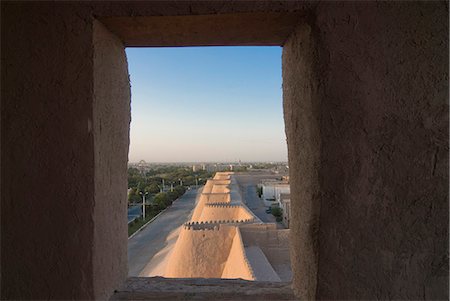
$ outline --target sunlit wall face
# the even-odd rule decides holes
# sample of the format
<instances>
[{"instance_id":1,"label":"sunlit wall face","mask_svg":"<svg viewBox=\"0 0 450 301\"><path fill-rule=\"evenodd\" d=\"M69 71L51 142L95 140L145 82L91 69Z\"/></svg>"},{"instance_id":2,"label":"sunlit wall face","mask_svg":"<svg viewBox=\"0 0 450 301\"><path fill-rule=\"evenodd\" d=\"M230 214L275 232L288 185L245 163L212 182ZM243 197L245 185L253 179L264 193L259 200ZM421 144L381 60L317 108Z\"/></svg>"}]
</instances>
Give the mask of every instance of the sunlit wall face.
<instances>
[{"instance_id":1,"label":"sunlit wall face","mask_svg":"<svg viewBox=\"0 0 450 301\"><path fill-rule=\"evenodd\" d=\"M132 120L131 124L129 162L136 162L143 159L148 162L178 162L263 161L287 161L287 151L282 110L281 47L186 47L182 48L126 48L131 80L132 104Z\"/></svg>"}]
</instances>

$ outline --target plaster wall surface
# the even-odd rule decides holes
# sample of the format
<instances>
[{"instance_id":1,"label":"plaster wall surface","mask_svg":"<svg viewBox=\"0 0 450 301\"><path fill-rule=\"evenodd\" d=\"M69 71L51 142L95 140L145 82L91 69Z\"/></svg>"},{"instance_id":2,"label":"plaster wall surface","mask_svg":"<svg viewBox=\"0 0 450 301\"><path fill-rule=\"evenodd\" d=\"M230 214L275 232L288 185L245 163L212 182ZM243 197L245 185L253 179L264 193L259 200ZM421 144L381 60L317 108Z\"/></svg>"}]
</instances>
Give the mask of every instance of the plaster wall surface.
<instances>
[{"instance_id":1,"label":"plaster wall surface","mask_svg":"<svg viewBox=\"0 0 450 301\"><path fill-rule=\"evenodd\" d=\"M219 172L215 174L214 179L209 179L205 184L202 190L202 193L199 200L194 209L191 219L194 222L204 220L202 221L206 221L205 216L201 219L205 205L205 204L218 203L231 203L231 187L230 173L224 172Z\"/></svg>"},{"instance_id":2,"label":"plaster wall surface","mask_svg":"<svg viewBox=\"0 0 450 301\"><path fill-rule=\"evenodd\" d=\"M259 246L245 247L245 255L252 269L253 274L256 281L275 282L280 282L281 280L268 260L264 253Z\"/></svg>"},{"instance_id":3,"label":"plaster wall surface","mask_svg":"<svg viewBox=\"0 0 450 301\"><path fill-rule=\"evenodd\" d=\"M209 179L205 184L205 185L203 189L203 193L212 193L212 190L215 185L215 184L220 185L227 185L231 184L231 181L229 180L221 180Z\"/></svg>"},{"instance_id":4,"label":"plaster wall surface","mask_svg":"<svg viewBox=\"0 0 450 301\"><path fill-rule=\"evenodd\" d=\"M191 218L191 221L199 221L205 206L205 204L218 203L229 203L230 201L230 195L229 193L217 194L206 194L202 192L198 202L195 207Z\"/></svg>"},{"instance_id":5,"label":"plaster wall surface","mask_svg":"<svg viewBox=\"0 0 450 301\"><path fill-rule=\"evenodd\" d=\"M213 229L203 230L197 230L182 228L171 257L166 267L164 276L172 278L191 278L195 277L208 278L220 278L223 272L232 245L233 239L236 233L236 228L220 225Z\"/></svg>"},{"instance_id":6,"label":"plaster wall surface","mask_svg":"<svg viewBox=\"0 0 450 301\"><path fill-rule=\"evenodd\" d=\"M123 213L127 210L127 170L130 118L131 120L130 103L131 99L126 56L122 42L99 22L95 20L93 33L94 51L94 82L93 121L95 172L94 241L93 250L94 294L97 299L107 299L115 289L121 285L126 279L127 273L127 247L126 243L128 236L126 217Z\"/></svg>"},{"instance_id":7,"label":"plaster wall surface","mask_svg":"<svg viewBox=\"0 0 450 301\"><path fill-rule=\"evenodd\" d=\"M294 275L294 287L300 297L326 299L448 299L448 2L396 2L386 3L338 2L318 4L308 26L299 26L285 44L283 54L283 78L284 108L290 167L292 216L292 259Z\"/></svg>"},{"instance_id":8,"label":"plaster wall surface","mask_svg":"<svg viewBox=\"0 0 450 301\"><path fill-rule=\"evenodd\" d=\"M285 42L283 54L283 78L284 110L289 153L292 206L291 251L294 274L294 287L300 297L310 299L413 298L448 299L448 4L444 2L401 3L337 3L323 2L312 11L308 26L300 26ZM95 158L94 117L93 17L188 15L305 10L307 5L299 1L273 1L155 2L23 3L2 1L1 36L2 81L1 134L2 138L1 171L1 247L1 296L8 299L94 299L93 245L95 240L95 201L100 192L94 183L96 166L102 166Z\"/></svg>"},{"instance_id":9,"label":"plaster wall surface","mask_svg":"<svg viewBox=\"0 0 450 301\"><path fill-rule=\"evenodd\" d=\"M256 280L250 264L247 259L238 226L245 223L254 222L255 216L238 200L233 200L231 192L239 193L236 184L231 185L217 184L217 180L208 180L205 186L209 191L213 191L215 187L227 188L228 192L224 193L212 193L202 194L195 208L190 222L185 224L178 238L173 252L170 256L164 275L170 277L190 278L194 277L217 278L239 278L251 280ZM210 202L210 197L220 196L219 203ZM217 173L214 178L221 177L229 177L228 173ZM230 201L231 196L231 203L238 202L233 205L223 202L224 199ZM236 182L232 180L227 182Z\"/></svg>"},{"instance_id":10,"label":"plaster wall surface","mask_svg":"<svg viewBox=\"0 0 450 301\"><path fill-rule=\"evenodd\" d=\"M289 256L290 242L289 237L290 229L277 229L275 224L250 224L241 226L240 229L241 236L245 247L258 246L264 253L271 265L275 267L281 265L285 265L290 266L290 254Z\"/></svg>"},{"instance_id":11,"label":"plaster wall surface","mask_svg":"<svg viewBox=\"0 0 450 301\"><path fill-rule=\"evenodd\" d=\"M299 300L293 294L290 283L282 282L261 282L236 279L170 279L159 277L130 277L124 286L117 291L111 300L156 300L158 301L170 299L175 300L182 300L188 298L185 296L194 296L195 300L234 301L265 300L281 301L282 300Z\"/></svg>"},{"instance_id":12,"label":"plaster wall surface","mask_svg":"<svg viewBox=\"0 0 450 301\"><path fill-rule=\"evenodd\" d=\"M126 257L120 244L124 244L122 228L114 223L113 227L119 235L102 228L109 211L105 206L106 198L116 193L118 199L122 194L121 177L110 168L121 168L122 158L116 163L110 161L111 157L100 158L106 144L125 133L103 129L111 120L94 121L95 116L100 116L110 109L115 111L118 107L102 108L107 96L120 97L126 94L116 94L125 73L117 81L110 76L111 94L101 91L94 105L94 73L102 74L107 68L94 69L94 36L93 27L95 18L147 16L174 16L232 14L224 19L234 18L233 14L283 12L302 9L304 4L293 3L249 2L231 3L227 1L207 2L181 2L177 1L147 2L138 1L84 2L2 2L1 34L2 84L2 145L9 146L2 150L2 213L1 243L2 247L2 297L9 299L91 299L104 294L102 284L112 284L118 278ZM99 42L112 47L111 52L105 51L105 62L118 53L117 44L110 39ZM111 275L111 281L94 276L102 271L103 263ZM116 155L123 156L123 144L119 143L118 150L110 150ZM127 216L124 211L115 211L111 219ZM110 247L104 259L100 258L101 247ZM116 121L123 122L127 119L121 115ZM112 65L113 74L121 73ZM275 32L272 39L281 39ZM113 267L110 260L118 264ZM234 42L228 39L224 44ZM122 208L120 201L116 206ZM289 26L282 32L288 32ZM111 134L111 140L105 137Z\"/></svg>"},{"instance_id":13,"label":"plaster wall surface","mask_svg":"<svg viewBox=\"0 0 450 301\"><path fill-rule=\"evenodd\" d=\"M226 179L215 179L217 178L211 179L209 180L210 185L228 185L232 183L231 179L229 179L229 176L226 176Z\"/></svg>"},{"instance_id":14,"label":"plaster wall surface","mask_svg":"<svg viewBox=\"0 0 450 301\"><path fill-rule=\"evenodd\" d=\"M62 6L37 3L1 2L1 131L2 145L1 156L1 245L1 299L94 299L93 283L92 248L94 241L94 172L93 105L92 101L93 83L93 70L92 23L88 17L89 11L69 3Z\"/></svg>"},{"instance_id":15,"label":"plaster wall surface","mask_svg":"<svg viewBox=\"0 0 450 301\"><path fill-rule=\"evenodd\" d=\"M127 46L191 46L254 45L269 45L276 46L281 45L290 33L293 26L298 23L301 12L294 11L290 12L254 12L228 13L224 12L201 15L193 15L195 14L172 16L134 16L133 18L116 16L101 18L101 21L105 24L122 39Z\"/></svg>"},{"instance_id":16,"label":"plaster wall surface","mask_svg":"<svg viewBox=\"0 0 450 301\"><path fill-rule=\"evenodd\" d=\"M210 181L214 184L221 185L228 185L232 183L232 180L229 175L223 175L221 176L216 176ZM224 178L225 179L220 179L220 178Z\"/></svg>"},{"instance_id":17,"label":"plaster wall surface","mask_svg":"<svg viewBox=\"0 0 450 301\"><path fill-rule=\"evenodd\" d=\"M220 194L202 194L202 196L201 196L204 200L205 204L224 203L231 203L231 198L229 193L224 193Z\"/></svg>"},{"instance_id":18,"label":"plaster wall surface","mask_svg":"<svg viewBox=\"0 0 450 301\"><path fill-rule=\"evenodd\" d=\"M232 246L229 253L221 278L228 278L233 279L239 278L247 280L255 280L252 270L252 268L249 264L247 257L246 259L245 251L240 232L238 227L236 229L236 233L233 239Z\"/></svg>"},{"instance_id":19,"label":"plaster wall surface","mask_svg":"<svg viewBox=\"0 0 450 301\"><path fill-rule=\"evenodd\" d=\"M232 181L231 175L235 174L233 173L235 172L216 172L215 176L214 176L213 180L228 180Z\"/></svg>"},{"instance_id":20,"label":"plaster wall surface","mask_svg":"<svg viewBox=\"0 0 450 301\"><path fill-rule=\"evenodd\" d=\"M285 126L288 150L291 201L292 205L291 212L293 217L291 223L291 257L293 277L293 287L297 295L302 299L310 300L315 299L318 260L317 253L317 236L320 206L320 191L319 178L320 156L320 133L319 128L320 98L315 67L316 59L316 48L311 26L302 23L291 35L284 45L282 58L283 94L283 102Z\"/></svg>"},{"instance_id":21,"label":"plaster wall surface","mask_svg":"<svg viewBox=\"0 0 450 301\"><path fill-rule=\"evenodd\" d=\"M304 16L311 8L310 2L302 1L250 1L231 2L227 0L210 1L206 2L202 1L179 1L175 0L144 2L137 0L133 1L115 1L95 2L88 5L92 10L92 13L100 19L104 19L108 17L131 17L162 16L191 16L225 14L243 14L271 12L299 12Z\"/></svg>"},{"instance_id":22,"label":"plaster wall surface","mask_svg":"<svg viewBox=\"0 0 450 301\"><path fill-rule=\"evenodd\" d=\"M79 3L17 2L2 2L2 119L2 140L9 148L2 150L2 187L9 187L2 191L2 259L1 297L8 299L82 299L107 298L124 279L126 268L126 226L120 222L126 219L125 200L129 110L122 101L129 101L129 90L123 44L111 35L105 39L105 31L94 34L94 23L91 6Z\"/></svg>"},{"instance_id":23,"label":"plaster wall surface","mask_svg":"<svg viewBox=\"0 0 450 301\"><path fill-rule=\"evenodd\" d=\"M229 190L228 185L222 185L214 184L211 190L211 193L228 193L230 192L230 188Z\"/></svg>"},{"instance_id":24,"label":"plaster wall surface","mask_svg":"<svg viewBox=\"0 0 450 301\"><path fill-rule=\"evenodd\" d=\"M204 206L200 216L198 219L199 222L204 221L215 221L219 220L228 221L232 221L232 220L236 221L252 219L253 215L243 206L229 206L221 205L219 206L209 205Z\"/></svg>"},{"instance_id":25,"label":"plaster wall surface","mask_svg":"<svg viewBox=\"0 0 450 301\"><path fill-rule=\"evenodd\" d=\"M323 299L448 299L448 214L448 136L448 85L449 43L448 2L334 3L317 7L315 33L319 42L319 80L323 95L320 114L321 152L320 168L321 188L321 203L319 241L319 261L317 297Z\"/></svg>"}]
</instances>

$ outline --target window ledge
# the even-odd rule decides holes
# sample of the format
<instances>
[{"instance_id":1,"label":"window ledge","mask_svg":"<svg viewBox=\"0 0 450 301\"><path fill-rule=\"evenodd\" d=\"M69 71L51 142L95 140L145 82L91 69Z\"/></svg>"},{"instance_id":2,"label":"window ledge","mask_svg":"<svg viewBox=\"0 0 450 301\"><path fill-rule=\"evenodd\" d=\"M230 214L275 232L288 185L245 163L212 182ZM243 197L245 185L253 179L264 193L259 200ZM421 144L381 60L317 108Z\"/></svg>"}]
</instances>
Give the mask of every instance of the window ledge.
<instances>
[{"instance_id":1,"label":"window ledge","mask_svg":"<svg viewBox=\"0 0 450 301\"><path fill-rule=\"evenodd\" d=\"M201 278L179 279L172 279L160 277L130 277L126 282L122 288L116 291L110 300L209 300L207 301L217 300L296 300L293 292L291 288L291 283L281 282L261 282L249 281L238 279L205 279Z\"/></svg>"}]
</instances>

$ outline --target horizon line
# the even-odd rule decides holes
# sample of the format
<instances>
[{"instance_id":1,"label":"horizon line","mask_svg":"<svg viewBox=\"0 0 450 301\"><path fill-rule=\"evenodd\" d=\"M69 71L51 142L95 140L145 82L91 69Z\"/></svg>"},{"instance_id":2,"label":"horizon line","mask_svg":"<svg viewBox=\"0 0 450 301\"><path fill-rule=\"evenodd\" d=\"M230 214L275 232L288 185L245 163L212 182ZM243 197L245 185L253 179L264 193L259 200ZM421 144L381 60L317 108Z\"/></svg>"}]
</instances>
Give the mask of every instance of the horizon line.
<instances>
[{"instance_id":1,"label":"horizon line","mask_svg":"<svg viewBox=\"0 0 450 301\"><path fill-rule=\"evenodd\" d=\"M206 161L149 161L142 160L138 161L129 161L126 163L131 164L138 163L141 161L145 161L145 163L150 163L155 164L153 163L161 164L165 164L184 163L188 163L207 164L228 163L279 163L288 163L288 161L277 160L257 161Z\"/></svg>"}]
</instances>

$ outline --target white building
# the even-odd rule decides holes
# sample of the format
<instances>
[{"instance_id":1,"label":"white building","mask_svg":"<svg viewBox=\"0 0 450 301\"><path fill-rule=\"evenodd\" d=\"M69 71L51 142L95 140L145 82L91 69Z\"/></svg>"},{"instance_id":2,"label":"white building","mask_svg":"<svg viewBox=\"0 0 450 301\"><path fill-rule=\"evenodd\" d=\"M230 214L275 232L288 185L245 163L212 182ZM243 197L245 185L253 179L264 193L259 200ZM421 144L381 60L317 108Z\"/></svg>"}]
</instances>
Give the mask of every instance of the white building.
<instances>
[{"instance_id":1,"label":"white building","mask_svg":"<svg viewBox=\"0 0 450 301\"><path fill-rule=\"evenodd\" d=\"M291 214L290 207L290 194L286 194L282 193L281 195L280 193L280 200L282 212L282 222L285 227L288 228L290 227L290 218Z\"/></svg>"},{"instance_id":2,"label":"white building","mask_svg":"<svg viewBox=\"0 0 450 301\"><path fill-rule=\"evenodd\" d=\"M290 192L290 185L289 183L285 181L273 180L263 180L260 186L261 188L262 186L262 198L266 206L271 206L276 204L281 207L280 196L282 194L289 194Z\"/></svg>"}]
</instances>

